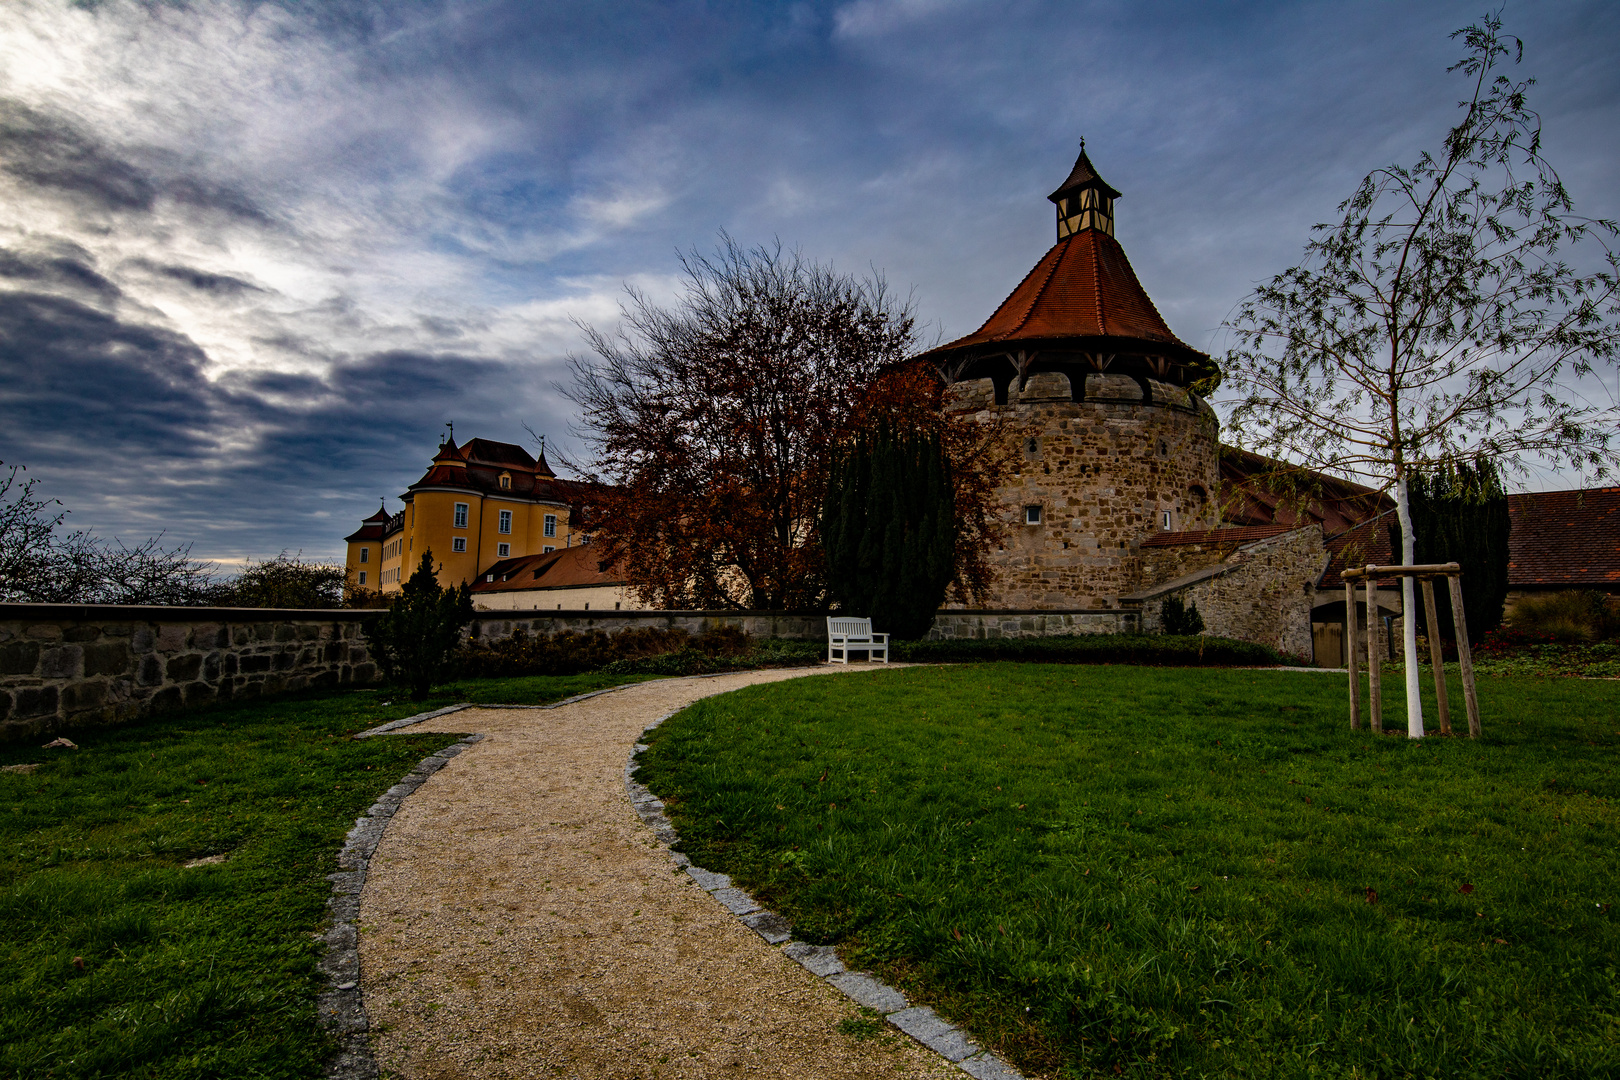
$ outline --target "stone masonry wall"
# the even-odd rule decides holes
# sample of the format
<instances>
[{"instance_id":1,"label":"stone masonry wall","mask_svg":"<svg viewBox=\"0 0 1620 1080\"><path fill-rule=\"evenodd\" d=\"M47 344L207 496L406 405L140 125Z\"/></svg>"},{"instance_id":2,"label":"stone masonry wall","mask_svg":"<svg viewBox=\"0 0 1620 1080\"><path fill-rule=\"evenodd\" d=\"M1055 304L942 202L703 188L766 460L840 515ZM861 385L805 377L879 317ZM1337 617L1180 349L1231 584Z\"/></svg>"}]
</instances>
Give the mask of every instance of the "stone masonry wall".
<instances>
[{"instance_id":1,"label":"stone masonry wall","mask_svg":"<svg viewBox=\"0 0 1620 1080\"><path fill-rule=\"evenodd\" d=\"M1066 375L1054 371L1034 375L1021 393L1013 386L1006 406L995 406L989 378L961 383L952 389L955 402L987 420L999 413L1010 420L1009 437L1019 439L1020 469L998 493L1008 530L1004 549L991 555L998 572L993 603L1009 609L1100 609L1117 605L1117 598L1140 588L1139 543L1163 527L1163 513L1171 514L1171 529L1182 531L1215 526L1218 422L1207 404L1181 388L1150 382L1155 404L1130 404L1128 397L1142 392L1132 380L1089 375L1086 396L1107 399L1074 402ZM1025 524L1026 506L1041 506L1041 524Z\"/></svg>"},{"instance_id":2,"label":"stone masonry wall","mask_svg":"<svg viewBox=\"0 0 1620 1080\"><path fill-rule=\"evenodd\" d=\"M115 723L149 712L312 687L369 682L378 675L361 637L360 625L379 611L275 611L246 609L0 604L0 739L20 739L66 728Z\"/></svg>"},{"instance_id":3,"label":"stone masonry wall","mask_svg":"<svg viewBox=\"0 0 1620 1080\"><path fill-rule=\"evenodd\" d=\"M1160 631L1163 601L1171 595L1196 604L1208 634L1267 644L1285 654L1308 659L1313 655L1311 612L1317 601L1315 584L1329 561L1320 527L1307 527L1242 546L1227 559L1231 569L1177 589L1163 585L1143 595L1143 625L1150 632Z\"/></svg>"},{"instance_id":4,"label":"stone masonry wall","mask_svg":"<svg viewBox=\"0 0 1620 1080\"><path fill-rule=\"evenodd\" d=\"M997 611L943 610L939 612L927 638L931 640L950 639L988 639L1110 633L1134 633L1140 629L1140 615L1136 610L1115 610L1093 611Z\"/></svg>"}]
</instances>

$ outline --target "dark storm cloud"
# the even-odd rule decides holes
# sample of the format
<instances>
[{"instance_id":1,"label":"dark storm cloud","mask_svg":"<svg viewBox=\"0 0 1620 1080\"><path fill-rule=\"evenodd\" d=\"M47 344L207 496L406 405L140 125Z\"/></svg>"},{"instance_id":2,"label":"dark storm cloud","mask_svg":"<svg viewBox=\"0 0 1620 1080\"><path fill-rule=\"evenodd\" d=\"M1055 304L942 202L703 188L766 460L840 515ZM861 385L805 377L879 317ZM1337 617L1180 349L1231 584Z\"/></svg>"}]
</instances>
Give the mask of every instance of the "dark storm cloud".
<instances>
[{"instance_id":1,"label":"dark storm cloud","mask_svg":"<svg viewBox=\"0 0 1620 1080\"><path fill-rule=\"evenodd\" d=\"M151 212L162 197L187 207L215 212L266 226L273 221L248 194L234 186L186 174L170 153L147 151L150 157L171 159L165 171L138 162L129 154L112 147L71 119L11 98L0 98L0 169L23 183L50 191L85 206L101 210Z\"/></svg>"},{"instance_id":2,"label":"dark storm cloud","mask_svg":"<svg viewBox=\"0 0 1620 1080\"><path fill-rule=\"evenodd\" d=\"M21 252L0 248L0 277L45 286L54 286L72 292L86 293L106 303L116 300L122 293L121 289L93 268L91 256L77 245L60 244L57 253Z\"/></svg>"},{"instance_id":3,"label":"dark storm cloud","mask_svg":"<svg viewBox=\"0 0 1620 1080\"><path fill-rule=\"evenodd\" d=\"M213 443L207 433L217 409L211 385L201 376L207 357L194 343L165 329L131 324L66 297L28 292L0 293L0 412L29 418L29 439L4 438L6 460L27 462L64 457L85 465L118 457L173 461L207 456Z\"/></svg>"},{"instance_id":4,"label":"dark storm cloud","mask_svg":"<svg viewBox=\"0 0 1620 1080\"><path fill-rule=\"evenodd\" d=\"M241 278L229 275L209 272L181 265L159 263L143 258L129 260L129 265L166 279L178 282L200 292L222 297L234 297L249 293L263 293L268 291Z\"/></svg>"}]
</instances>

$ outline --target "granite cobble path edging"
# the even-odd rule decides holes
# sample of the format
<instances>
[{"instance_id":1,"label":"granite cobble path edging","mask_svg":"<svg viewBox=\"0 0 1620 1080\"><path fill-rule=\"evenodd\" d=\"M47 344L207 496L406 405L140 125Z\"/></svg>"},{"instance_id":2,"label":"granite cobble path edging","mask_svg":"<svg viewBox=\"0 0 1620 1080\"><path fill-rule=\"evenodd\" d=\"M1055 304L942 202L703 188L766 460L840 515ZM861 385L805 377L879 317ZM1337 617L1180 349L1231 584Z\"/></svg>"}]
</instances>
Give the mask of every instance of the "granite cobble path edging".
<instances>
[{"instance_id":1,"label":"granite cobble path edging","mask_svg":"<svg viewBox=\"0 0 1620 1080\"><path fill-rule=\"evenodd\" d=\"M733 884L730 876L697 866L683 853L670 851L674 864L771 946L782 946L782 952L857 1004L881 1013L889 1024L978 1080L1025 1080L1021 1073L999 1056L978 1046L966 1033L937 1015L930 1007L911 1005L903 993L865 972L849 972L833 947L812 945L792 938L790 924L783 916L760 906L748 893ZM638 815L667 849L679 841L678 833L663 812L665 804L634 778L639 766L637 759L649 746L639 741L632 749L624 768L625 791ZM654 720L643 732L651 732L676 713L671 712Z\"/></svg>"},{"instance_id":2,"label":"granite cobble path edging","mask_svg":"<svg viewBox=\"0 0 1620 1080\"><path fill-rule=\"evenodd\" d=\"M404 799L468 747L484 739L484 734L472 734L426 757L384 794L355 822L337 859L338 869L327 877L334 883L328 905L332 923L322 936L327 948L319 967L328 980L328 988L317 997L319 1023L340 1044L337 1052L328 1062L325 1075L331 1080L377 1080L380 1072L367 1036L370 1028L360 987L358 918L361 894L372 857L388 825ZM418 722L466 707L460 706L407 718L409 722Z\"/></svg>"}]
</instances>

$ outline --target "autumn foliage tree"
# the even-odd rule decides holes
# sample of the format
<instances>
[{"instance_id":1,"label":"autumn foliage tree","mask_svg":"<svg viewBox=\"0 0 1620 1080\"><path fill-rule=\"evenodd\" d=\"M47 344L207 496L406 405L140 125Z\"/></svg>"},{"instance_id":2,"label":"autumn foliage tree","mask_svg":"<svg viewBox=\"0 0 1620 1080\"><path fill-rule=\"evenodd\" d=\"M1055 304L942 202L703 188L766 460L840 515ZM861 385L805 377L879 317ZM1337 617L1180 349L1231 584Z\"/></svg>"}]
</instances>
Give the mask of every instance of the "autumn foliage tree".
<instances>
[{"instance_id":1,"label":"autumn foliage tree","mask_svg":"<svg viewBox=\"0 0 1620 1080\"><path fill-rule=\"evenodd\" d=\"M630 288L618 329L583 328L593 355L572 358L572 384L564 390L582 411L579 434L592 460L573 464L591 483L590 526L604 562L617 566L643 603L666 608L821 608L827 601L824 556L816 534L830 467L842 448L879 415L896 424L943 425L937 379L907 362L919 343L913 306L892 295L883 279L847 276L777 246L746 248L723 235L715 253L683 255L684 296L667 309ZM957 513L972 519L958 533L980 539L995 526L985 498L977 508L971 479ZM982 565L957 569L958 584L981 590L989 575ZM944 440L949 451L961 452L985 437L978 430Z\"/></svg>"}]
</instances>

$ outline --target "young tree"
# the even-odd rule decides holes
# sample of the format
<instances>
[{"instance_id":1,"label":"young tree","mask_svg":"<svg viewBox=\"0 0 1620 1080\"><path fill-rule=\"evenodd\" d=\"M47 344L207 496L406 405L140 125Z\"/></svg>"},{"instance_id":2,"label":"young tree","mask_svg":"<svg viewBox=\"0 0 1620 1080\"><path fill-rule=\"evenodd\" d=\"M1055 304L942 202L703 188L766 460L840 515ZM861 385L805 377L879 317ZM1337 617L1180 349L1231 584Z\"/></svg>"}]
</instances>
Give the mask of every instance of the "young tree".
<instances>
[{"instance_id":1,"label":"young tree","mask_svg":"<svg viewBox=\"0 0 1620 1080\"><path fill-rule=\"evenodd\" d=\"M1235 341L1224 363L1227 385L1239 394L1228 429L1239 444L1309 467L1361 475L1396 497L1404 563L1415 558L1409 479L1464 461L1492 460L1513 468L1530 455L1591 469L1600 476L1617 460L1613 434L1620 407L1587 401L1573 382L1614 361L1619 340L1616 257L1605 241L1618 233L1614 222L1577 217L1561 180L1542 154L1539 117L1526 105L1531 80L1515 82L1497 71L1511 51L1519 61L1523 44L1500 34L1500 19L1490 16L1454 34L1465 42L1465 57L1452 67L1470 80L1470 94L1437 155L1423 152L1412 166L1390 165L1371 172L1340 207L1340 222L1316 226L1303 264L1280 274L1248 296L1229 326ZM1409 736L1423 735L1414 617L1403 620ZM1563 254L1594 249L1604 269L1577 269ZM1416 610L1412 579L1402 585L1405 611Z\"/></svg>"},{"instance_id":2,"label":"young tree","mask_svg":"<svg viewBox=\"0 0 1620 1080\"><path fill-rule=\"evenodd\" d=\"M412 700L424 700L435 683L443 682L451 670L462 632L474 616L468 584L446 590L439 585L429 549L386 613L372 621L364 632L382 671L389 680L409 688Z\"/></svg>"},{"instance_id":3,"label":"young tree","mask_svg":"<svg viewBox=\"0 0 1620 1080\"><path fill-rule=\"evenodd\" d=\"M917 342L912 308L891 295L882 278L856 279L773 246L744 249L724 234L716 254L682 256L686 292L678 307L663 310L632 288L617 333L583 328L596 357L572 359L573 386L565 391L583 410L582 436L596 464L579 470L594 484L590 525L605 561L621 567L642 601L661 607L787 609L819 606L826 594L815 524L833 451L881 371L909 356Z\"/></svg>"},{"instance_id":4,"label":"young tree","mask_svg":"<svg viewBox=\"0 0 1620 1080\"><path fill-rule=\"evenodd\" d=\"M860 436L833 464L819 524L829 591L846 613L869 615L875 628L901 639L919 639L927 633L955 575L955 490L939 438L928 433L898 434L885 423L871 436Z\"/></svg>"}]
</instances>

